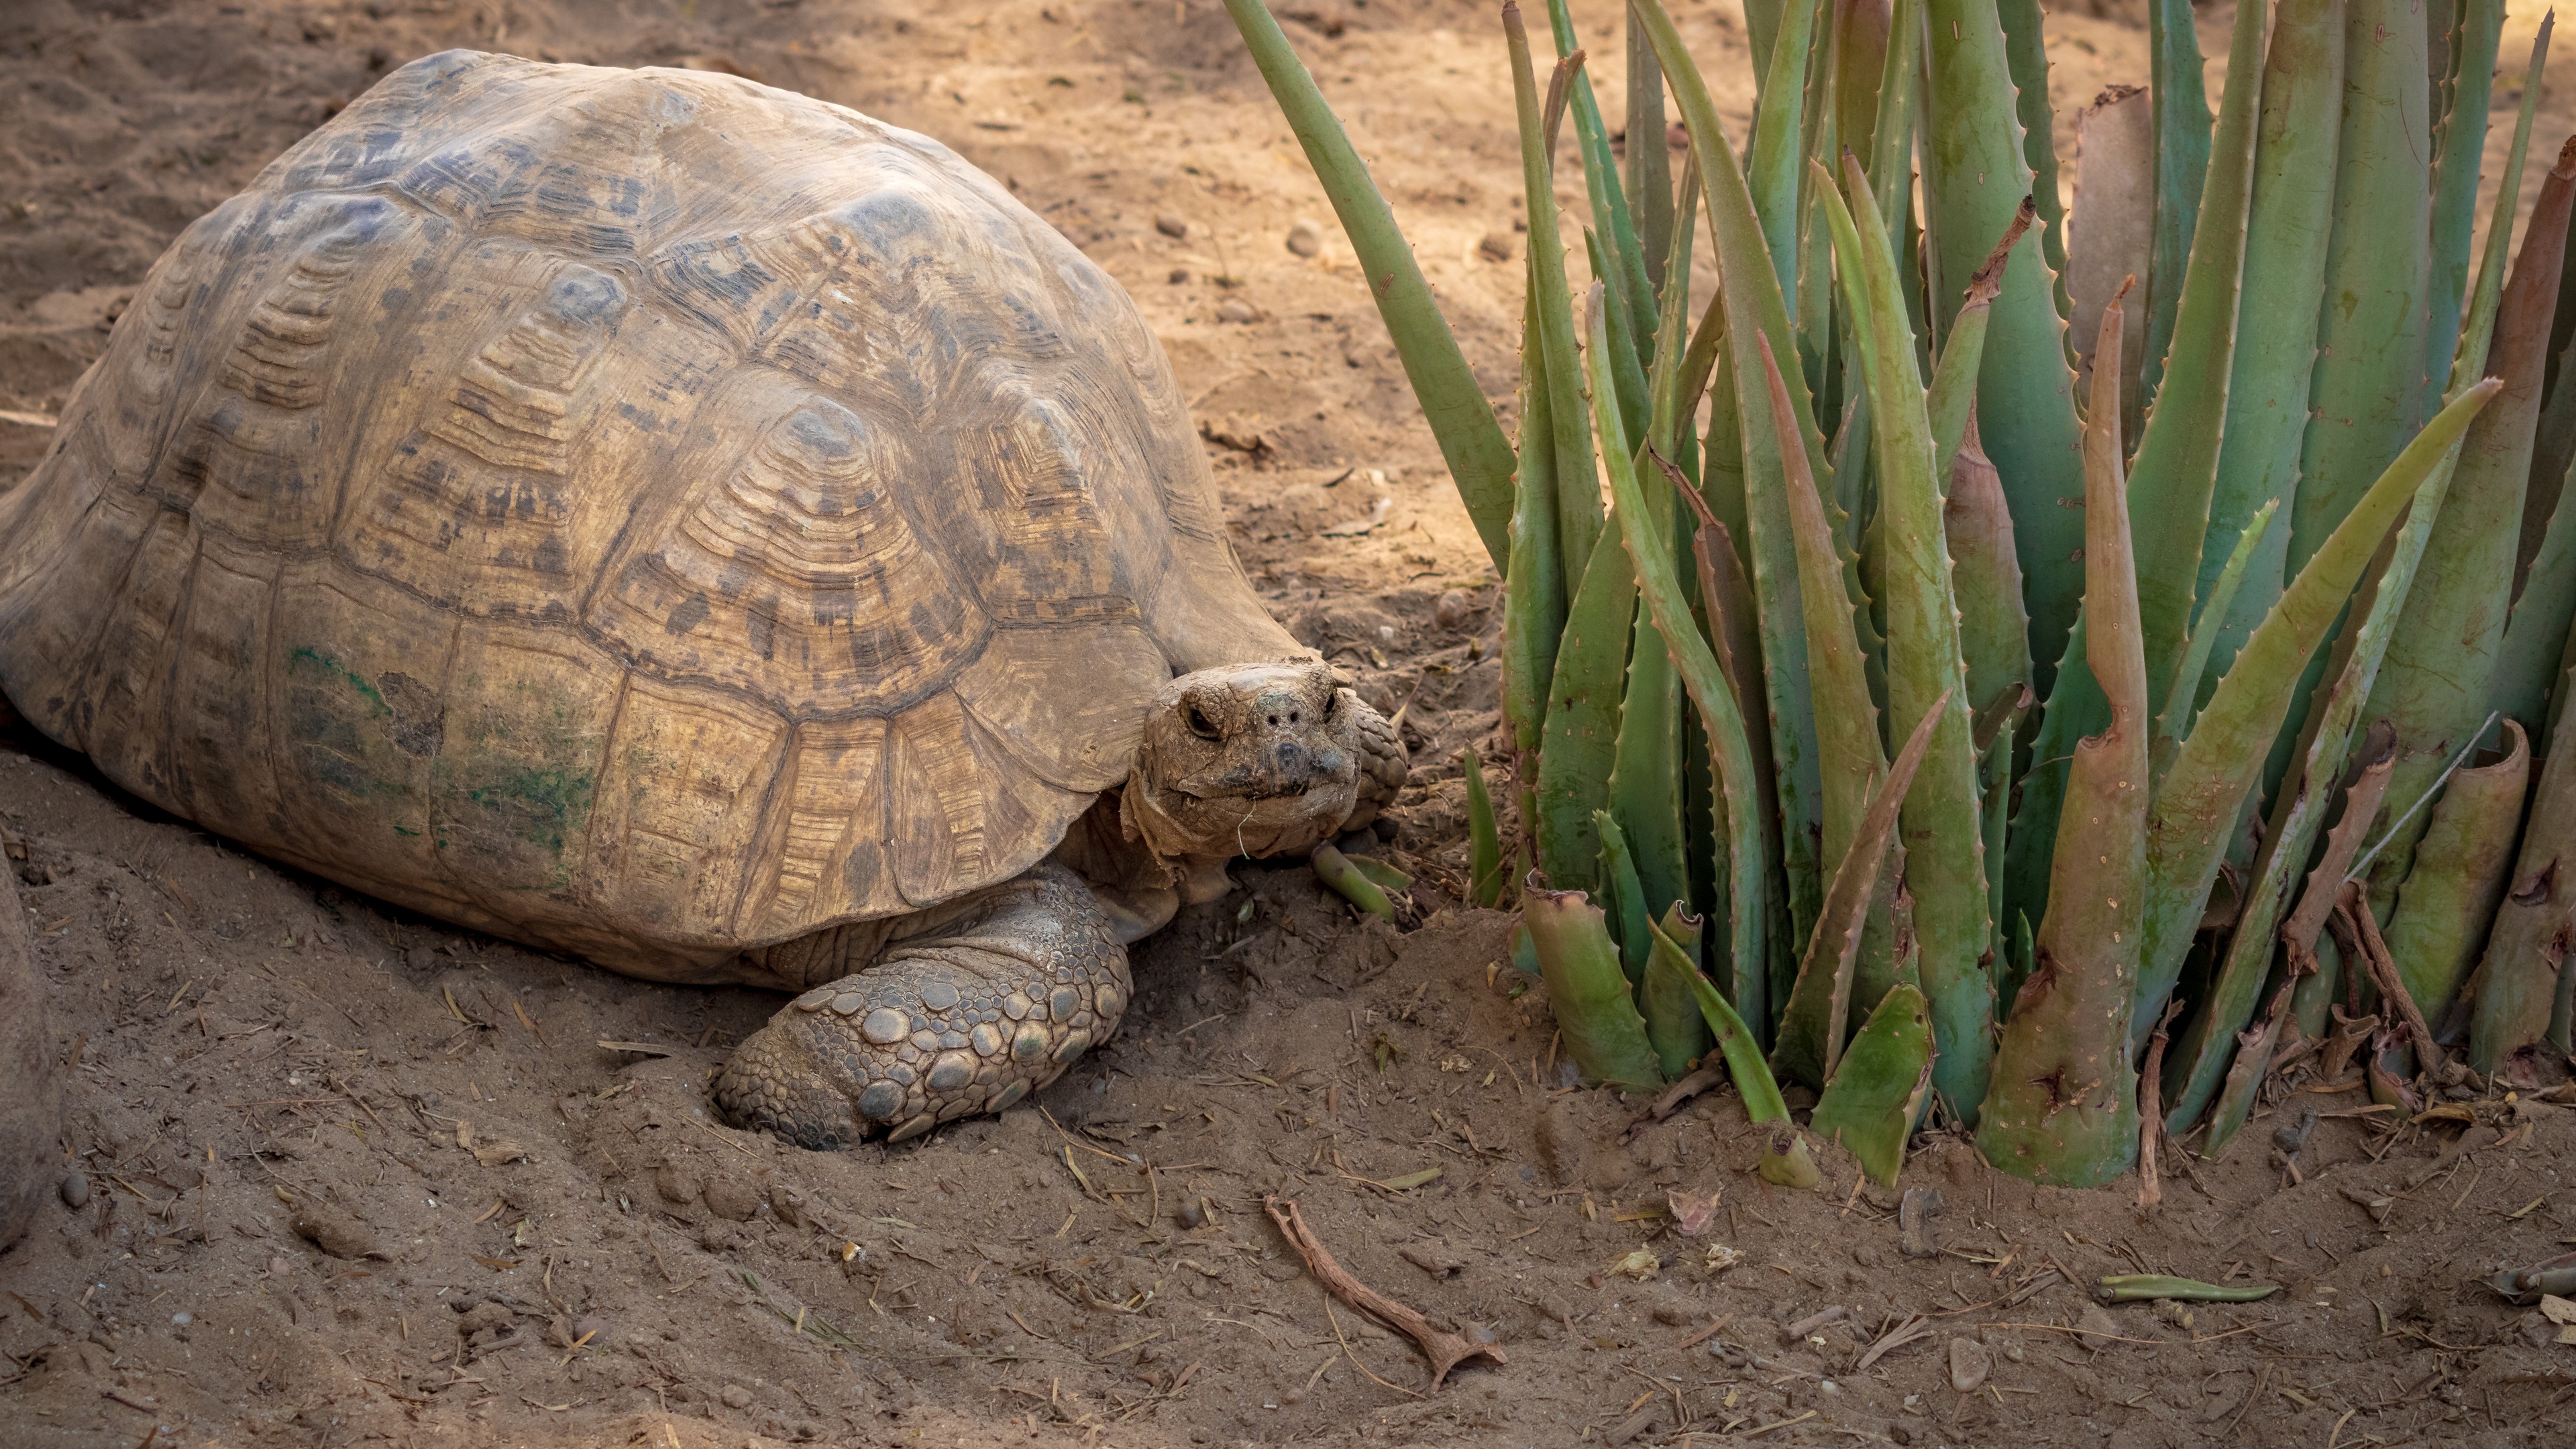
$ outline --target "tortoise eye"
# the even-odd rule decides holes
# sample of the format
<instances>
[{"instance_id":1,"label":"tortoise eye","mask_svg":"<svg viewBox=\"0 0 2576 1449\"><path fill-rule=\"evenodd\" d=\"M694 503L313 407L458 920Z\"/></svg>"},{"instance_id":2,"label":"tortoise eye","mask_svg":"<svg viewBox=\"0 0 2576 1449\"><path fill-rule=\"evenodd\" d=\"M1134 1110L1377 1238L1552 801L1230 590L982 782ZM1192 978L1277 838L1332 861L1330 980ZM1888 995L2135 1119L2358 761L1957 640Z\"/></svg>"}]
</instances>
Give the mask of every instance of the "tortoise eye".
<instances>
[{"instance_id":1,"label":"tortoise eye","mask_svg":"<svg viewBox=\"0 0 2576 1449\"><path fill-rule=\"evenodd\" d=\"M1214 741L1222 738L1222 732L1195 702L1185 705L1185 723L1193 734L1203 739Z\"/></svg>"}]
</instances>

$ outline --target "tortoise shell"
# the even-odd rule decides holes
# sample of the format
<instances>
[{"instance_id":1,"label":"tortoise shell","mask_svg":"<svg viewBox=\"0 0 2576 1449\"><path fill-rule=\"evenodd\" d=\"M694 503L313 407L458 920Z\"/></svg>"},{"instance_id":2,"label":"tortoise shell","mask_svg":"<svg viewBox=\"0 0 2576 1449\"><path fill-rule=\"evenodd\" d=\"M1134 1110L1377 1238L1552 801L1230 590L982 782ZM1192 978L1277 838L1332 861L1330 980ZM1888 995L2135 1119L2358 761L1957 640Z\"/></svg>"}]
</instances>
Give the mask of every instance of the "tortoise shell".
<instances>
[{"instance_id":1,"label":"tortoise shell","mask_svg":"<svg viewBox=\"0 0 2576 1449\"><path fill-rule=\"evenodd\" d=\"M452 51L400 68L185 233L149 274L34 475L0 502L0 682L26 717L138 795L280 859L438 916L649 974L700 980L742 948L930 905L1027 870L1129 765L1151 694L1177 671L1305 653L1263 612L1226 543L1208 469L1167 362L1126 293L1047 224L942 145L843 108L716 73L579 67Z\"/></svg>"}]
</instances>

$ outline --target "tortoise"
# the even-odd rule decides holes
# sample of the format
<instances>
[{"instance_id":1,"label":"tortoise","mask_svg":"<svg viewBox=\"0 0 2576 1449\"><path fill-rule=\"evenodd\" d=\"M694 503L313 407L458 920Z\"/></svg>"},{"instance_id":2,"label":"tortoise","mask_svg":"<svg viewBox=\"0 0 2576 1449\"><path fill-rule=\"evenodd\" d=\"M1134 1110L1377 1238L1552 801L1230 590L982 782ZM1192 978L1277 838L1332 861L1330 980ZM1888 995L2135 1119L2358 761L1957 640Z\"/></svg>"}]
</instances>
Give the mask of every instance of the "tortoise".
<instances>
[{"instance_id":1,"label":"tortoise","mask_svg":"<svg viewBox=\"0 0 2576 1449\"><path fill-rule=\"evenodd\" d=\"M0 686L26 719L136 795L271 857L423 913L659 982L754 984L801 994L733 1052L712 1090L732 1121L824 1149L1010 1106L1114 1030L1132 993L1125 946L1225 888L1228 858L1295 851L1373 820L1407 773L1397 731L1265 612L1227 541L1208 466L1165 357L1122 288L1009 192L938 143L838 106L718 73L583 67L454 50L398 68L184 233L155 265L67 406L47 457L0 505Z\"/></svg>"}]
</instances>

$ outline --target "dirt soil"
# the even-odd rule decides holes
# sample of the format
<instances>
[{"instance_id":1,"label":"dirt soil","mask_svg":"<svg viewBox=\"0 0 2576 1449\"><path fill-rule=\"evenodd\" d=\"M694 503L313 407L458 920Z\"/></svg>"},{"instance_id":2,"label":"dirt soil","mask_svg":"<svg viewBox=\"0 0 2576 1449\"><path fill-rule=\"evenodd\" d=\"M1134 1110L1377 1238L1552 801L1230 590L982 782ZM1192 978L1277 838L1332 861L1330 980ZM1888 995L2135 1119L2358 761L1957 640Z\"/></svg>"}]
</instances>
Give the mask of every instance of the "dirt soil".
<instances>
[{"instance_id":1,"label":"dirt soil","mask_svg":"<svg viewBox=\"0 0 2576 1449\"><path fill-rule=\"evenodd\" d=\"M711 1120L705 1080L779 998L648 985L405 914L255 858L134 800L23 727L0 733L0 832L48 978L70 1091L59 1200L0 1262L0 1445L628 1445L1714 1444L2565 1445L2576 1422L2576 1349L2476 1281L2576 1240L2576 1110L2472 1101L2457 1122L2385 1132L2351 1092L2279 1099L2220 1162L2192 1161L2145 1217L2133 1188L2068 1194L1990 1172L1954 1135L1921 1139L1904 1182L1939 1192L1931 1257L1907 1255L1896 1207L1834 1150L1816 1192L1768 1188L1731 1090L1622 1137L1641 1104L1570 1086L1541 994L1504 962L1505 918L1458 905L1464 828L1458 752L1495 728L1497 610L1486 567L1329 212L1214 0L333 2L15 1L0 16L0 410L53 415L149 264L180 228L395 64L453 45L599 64L711 66L812 93L936 135L1003 179L1138 297L1202 418L1241 554L1276 613L1404 715L1417 769L1384 852L1420 877L1413 930L1359 921L1301 867L1239 866L1241 889L1142 946L1124 1030L1024 1108L900 1145L817 1156ZM1519 191L1502 49L1490 6L1428 0L1317 0L1289 30L1358 134L1493 397L1514 379ZM1421 1358L1378 1323L1331 1304L1261 1208L1289 1197L1357 1277L1506 1353L1430 1394ZM2134 10L2052 16L2058 113L2147 70ZM2142 1269L2285 1285L2258 1304L2095 1307L2092 1279ZM1751 98L1733 0L1675 5L1739 129ZM47 430L0 420L0 488L34 465ZM2326 1115L2289 1173L2273 1137L2311 1108ZM1682 1236L1669 1197L1719 1195L1706 1231ZM1320 256L1285 245L1301 217L1324 223ZM1584 35L1612 36L1616 6L1585 0ZM2215 77L2228 12L2201 13Z\"/></svg>"}]
</instances>

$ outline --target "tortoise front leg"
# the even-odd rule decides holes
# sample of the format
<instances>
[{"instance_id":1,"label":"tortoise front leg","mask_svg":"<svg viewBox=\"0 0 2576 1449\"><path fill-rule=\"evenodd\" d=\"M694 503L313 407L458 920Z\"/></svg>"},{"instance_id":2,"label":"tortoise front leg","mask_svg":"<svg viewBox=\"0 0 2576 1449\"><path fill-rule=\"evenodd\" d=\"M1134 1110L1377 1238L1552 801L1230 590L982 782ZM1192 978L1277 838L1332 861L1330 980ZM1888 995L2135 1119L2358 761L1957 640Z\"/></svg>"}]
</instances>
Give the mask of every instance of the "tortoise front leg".
<instances>
[{"instance_id":1,"label":"tortoise front leg","mask_svg":"<svg viewBox=\"0 0 2576 1449\"><path fill-rule=\"evenodd\" d=\"M713 1085L717 1105L736 1125L769 1130L812 1150L839 1148L881 1133L899 1141L963 1116L1002 1110L1062 1073L1085 1049L1113 1033L1132 990L1125 951L1091 891L1069 871L1050 863L939 912L930 928L888 942L873 958L848 961L852 973L800 996L737 1049Z\"/></svg>"}]
</instances>

